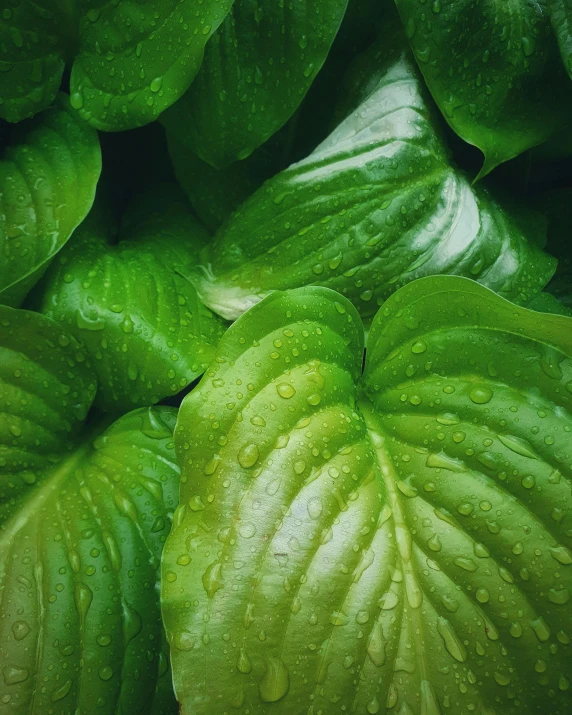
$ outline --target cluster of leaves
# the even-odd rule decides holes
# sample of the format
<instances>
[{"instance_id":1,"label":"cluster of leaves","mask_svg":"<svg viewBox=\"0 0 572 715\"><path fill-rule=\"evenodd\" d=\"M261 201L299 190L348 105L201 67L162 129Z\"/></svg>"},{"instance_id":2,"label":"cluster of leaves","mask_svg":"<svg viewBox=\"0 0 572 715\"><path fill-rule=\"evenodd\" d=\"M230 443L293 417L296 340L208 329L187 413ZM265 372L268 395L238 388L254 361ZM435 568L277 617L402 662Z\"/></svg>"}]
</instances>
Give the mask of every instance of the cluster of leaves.
<instances>
[{"instance_id":1,"label":"cluster of leaves","mask_svg":"<svg viewBox=\"0 0 572 715\"><path fill-rule=\"evenodd\" d=\"M566 0L93 0L4 0L0 16L0 715L276 713L291 715L571 715L572 705L572 255L568 236L572 226L572 5Z\"/></svg>"}]
</instances>

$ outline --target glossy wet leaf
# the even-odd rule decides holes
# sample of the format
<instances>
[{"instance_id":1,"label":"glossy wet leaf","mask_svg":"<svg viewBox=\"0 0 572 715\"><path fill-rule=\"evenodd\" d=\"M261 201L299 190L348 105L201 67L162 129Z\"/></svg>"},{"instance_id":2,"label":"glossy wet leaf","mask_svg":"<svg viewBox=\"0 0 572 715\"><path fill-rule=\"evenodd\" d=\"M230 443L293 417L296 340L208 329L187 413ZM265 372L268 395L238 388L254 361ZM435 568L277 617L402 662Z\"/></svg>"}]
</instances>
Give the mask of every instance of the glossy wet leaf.
<instances>
[{"instance_id":1,"label":"glossy wet leaf","mask_svg":"<svg viewBox=\"0 0 572 715\"><path fill-rule=\"evenodd\" d=\"M174 460L172 436L176 412L170 408L147 408L130 413L109 427L92 428L80 436L81 426L96 390L94 377L76 341L51 320L35 313L0 307L0 555L3 566L0 576L0 672L2 679L1 712L68 714L78 712L171 714L174 708L167 655L164 651L157 590L158 568L162 547L177 498L178 470Z\"/></svg>"},{"instance_id":2,"label":"glossy wet leaf","mask_svg":"<svg viewBox=\"0 0 572 715\"><path fill-rule=\"evenodd\" d=\"M224 322L203 306L187 276L196 265L198 254L209 238L204 228L193 218L177 186L167 184L155 187L135 200L123 218L117 243L113 223L103 210L94 210L53 265L40 286L39 304L42 311L64 325L85 347L92 360L99 384L97 403L106 410L123 411L154 403L183 389L204 371L225 328Z\"/></svg>"},{"instance_id":3,"label":"glossy wet leaf","mask_svg":"<svg viewBox=\"0 0 572 715\"><path fill-rule=\"evenodd\" d=\"M11 131L2 126L8 139L0 160L0 302L17 306L38 279L49 261L65 244L73 231L85 217L92 205L101 168L101 154L96 132L79 119L70 107L68 97L60 95L53 106L34 119L24 123Z\"/></svg>"},{"instance_id":4,"label":"glossy wet leaf","mask_svg":"<svg viewBox=\"0 0 572 715\"><path fill-rule=\"evenodd\" d=\"M248 711L254 715L265 713L479 713L489 715L567 715L572 704L570 676L572 621L569 603L572 580L570 462L572 455L572 335L571 320L520 309L469 279L435 276L405 286L384 304L371 328L365 376L361 379L362 331L355 308L339 295L319 287L272 294L229 329L199 387L183 401L174 438L182 472L181 499L163 556L163 614L171 649L176 693L184 713Z\"/></svg>"},{"instance_id":5,"label":"glossy wet leaf","mask_svg":"<svg viewBox=\"0 0 572 715\"><path fill-rule=\"evenodd\" d=\"M33 115L50 104L56 94L66 64L71 66L70 84L72 105L96 128L115 131L139 126L153 120L185 92L200 66L205 45L232 5L232 0L202 0L198 5L192 0L164 0L152 3L142 3L135 0L118 0L112 3L96 0L89 3L23 0L9 3L0 16L0 62L4 65L0 77L0 116L14 122Z\"/></svg>"},{"instance_id":6,"label":"glossy wet leaf","mask_svg":"<svg viewBox=\"0 0 572 715\"><path fill-rule=\"evenodd\" d=\"M572 77L572 3L568 0L549 0L549 5L553 28L556 34L563 62L569 75Z\"/></svg>"},{"instance_id":7,"label":"glossy wet leaf","mask_svg":"<svg viewBox=\"0 0 572 715\"><path fill-rule=\"evenodd\" d=\"M462 139L478 147L486 157L480 176L486 174L499 164L544 141L553 133L568 124L572 100L572 90L558 55L546 3L533 0L518 0L508 3L503 0L435 0L426 5L415 0L397 0L396 4L415 55L428 87L451 127Z\"/></svg>"},{"instance_id":8,"label":"glossy wet leaf","mask_svg":"<svg viewBox=\"0 0 572 715\"><path fill-rule=\"evenodd\" d=\"M363 318L371 319L382 302L401 285L422 276L445 273L471 277L512 300L524 302L544 286L554 271L555 262L535 245L540 238L535 232L535 225L509 213L483 186L472 186L468 178L451 163L413 61L400 40L390 33L388 39L365 55L357 69L354 84L366 90L366 97L311 155L269 180L235 212L203 254L203 272L195 278L202 301L224 317L234 319L271 290L318 284L334 288L353 300Z\"/></svg>"},{"instance_id":9,"label":"glossy wet leaf","mask_svg":"<svg viewBox=\"0 0 572 715\"><path fill-rule=\"evenodd\" d=\"M244 159L278 130L290 117L300 104L326 58L346 10L348 0L298 0L292 3L269 0L236 0L226 19L207 45L203 65L188 92L162 118L169 130L203 159L215 166L224 166L237 159Z\"/></svg>"}]
</instances>

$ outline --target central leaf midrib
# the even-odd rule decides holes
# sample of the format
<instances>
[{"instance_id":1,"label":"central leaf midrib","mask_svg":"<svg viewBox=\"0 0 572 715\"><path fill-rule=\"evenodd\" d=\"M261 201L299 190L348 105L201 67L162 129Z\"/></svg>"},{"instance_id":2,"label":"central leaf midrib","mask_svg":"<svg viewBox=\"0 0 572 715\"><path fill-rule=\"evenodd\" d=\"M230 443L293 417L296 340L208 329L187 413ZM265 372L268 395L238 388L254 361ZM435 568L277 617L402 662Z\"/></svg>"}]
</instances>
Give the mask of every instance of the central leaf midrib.
<instances>
[{"instance_id":1,"label":"central leaf midrib","mask_svg":"<svg viewBox=\"0 0 572 715\"><path fill-rule=\"evenodd\" d=\"M405 578L405 596L409 606L408 611L409 617L412 621L413 632L419 634L419 638L415 652L420 680L430 682L425 655L425 647L424 626L420 606L410 601L413 595L410 591L416 589L421 594L421 588L410 557L413 543L396 486L398 479L393 462L383 446L386 438L376 419L369 402L363 399L359 403L359 408L364 418L385 486L387 494L387 501L392 513L392 520L397 550L397 558ZM403 542L404 538L409 540L409 544Z\"/></svg>"}]
</instances>

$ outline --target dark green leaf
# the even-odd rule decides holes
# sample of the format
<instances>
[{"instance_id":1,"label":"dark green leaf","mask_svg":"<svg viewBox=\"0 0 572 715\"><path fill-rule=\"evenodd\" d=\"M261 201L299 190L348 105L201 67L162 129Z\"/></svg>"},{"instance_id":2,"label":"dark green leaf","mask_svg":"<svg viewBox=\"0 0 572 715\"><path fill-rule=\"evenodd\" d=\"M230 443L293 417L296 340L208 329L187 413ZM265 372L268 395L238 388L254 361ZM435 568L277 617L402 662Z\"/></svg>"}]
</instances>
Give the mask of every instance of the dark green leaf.
<instances>
[{"instance_id":1,"label":"dark green leaf","mask_svg":"<svg viewBox=\"0 0 572 715\"><path fill-rule=\"evenodd\" d=\"M557 37L563 62L570 76L572 77L572 2L569 0L548 0L553 27Z\"/></svg>"},{"instance_id":2,"label":"dark green leaf","mask_svg":"<svg viewBox=\"0 0 572 715\"><path fill-rule=\"evenodd\" d=\"M159 559L177 497L179 471L174 461L172 434L176 412L170 408L146 408L129 414L110 427L78 433L95 391L94 378L76 341L47 317L0 306L0 563L0 670L3 680L0 710L29 714L68 715L72 713L174 713L174 706L167 655L164 651L157 588Z\"/></svg>"},{"instance_id":3,"label":"dark green leaf","mask_svg":"<svg viewBox=\"0 0 572 715\"><path fill-rule=\"evenodd\" d=\"M153 403L180 391L201 374L213 355L215 347L225 328L224 322L201 304L193 286L186 277L196 266L196 257L208 239L206 231L192 216L176 185L152 188L132 205L123 219L119 242L112 245L113 225L101 210L94 210L50 269L41 286L40 310L65 326L85 347L93 362L99 381L98 404L105 409L123 411Z\"/></svg>"},{"instance_id":4,"label":"dark green leaf","mask_svg":"<svg viewBox=\"0 0 572 715\"><path fill-rule=\"evenodd\" d=\"M231 8L233 0L202 0L198 5L193 1L162 0L149 4L133 0L118 0L111 3L104 0L95 0L88 2L49 0L15 2L8 0L8 6L0 16L0 42L3 52L0 80L0 116L13 122L31 116L49 105L57 92L66 62L72 63L70 84L72 106L96 128L115 131L139 126L153 120L185 92L200 67L205 45Z\"/></svg>"},{"instance_id":5,"label":"dark green leaf","mask_svg":"<svg viewBox=\"0 0 572 715\"><path fill-rule=\"evenodd\" d=\"M244 159L278 130L296 110L326 58L345 12L348 0L298 0L294 3L272 0L236 0L231 12L207 46L203 64L191 88L162 118L167 127L177 138L195 151L201 158L215 166L224 166L237 159Z\"/></svg>"},{"instance_id":6,"label":"dark green leaf","mask_svg":"<svg viewBox=\"0 0 572 715\"><path fill-rule=\"evenodd\" d=\"M572 105L572 89L560 62L544 0L514 0L433 0L427 4L418 0L395 0L417 60L430 90L449 124L461 138L481 149L486 159L479 176L484 176L499 164L542 142L569 122Z\"/></svg>"},{"instance_id":7,"label":"dark green leaf","mask_svg":"<svg viewBox=\"0 0 572 715\"><path fill-rule=\"evenodd\" d=\"M101 168L101 153L96 132L79 119L69 106L69 99L61 94L55 104L38 118L25 123L13 130L10 144L5 148L0 162L0 302L15 305L19 304L40 276L49 261L65 244L73 231L87 214L92 205Z\"/></svg>"},{"instance_id":8,"label":"dark green leaf","mask_svg":"<svg viewBox=\"0 0 572 715\"><path fill-rule=\"evenodd\" d=\"M269 296L228 330L200 386L183 401L174 438L182 471L181 498L163 557L163 614L171 649L176 693L184 713L232 712L235 707L253 714L360 713L522 715L568 715L571 707L572 567L571 494L572 320L521 309L473 282L459 277L434 277L408 284L385 303L371 329L365 378L358 384L362 353L361 331L355 310L340 295L313 287Z\"/></svg>"},{"instance_id":9,"label":"dark green leaf","mask_svg":"<svg viewBox=\"0 0 572 715\"><path fill-rule=\"evenodd\" d=\"M270 291L318 283L339 290L356 304L362 317L372 318L380 304L398 287L418 277L440 273L459 274L473 278L510 299L524 302L545 285L554 271L555 261L526 238L525 231L533 237L535 225L523 228L525 221L515 219L482 187L472 187L467 177L452 165L434 122L429 105L411 57L399 39L392 39L392 51L373 49L365 58L368 96L309 157L274 177L248 199L226 223L203 255L204 273L196 277L198 292L207 305L226 318L235 318ZM371 80L371 67L379 67L376 81Z\"/></svg>"}]
</instances>

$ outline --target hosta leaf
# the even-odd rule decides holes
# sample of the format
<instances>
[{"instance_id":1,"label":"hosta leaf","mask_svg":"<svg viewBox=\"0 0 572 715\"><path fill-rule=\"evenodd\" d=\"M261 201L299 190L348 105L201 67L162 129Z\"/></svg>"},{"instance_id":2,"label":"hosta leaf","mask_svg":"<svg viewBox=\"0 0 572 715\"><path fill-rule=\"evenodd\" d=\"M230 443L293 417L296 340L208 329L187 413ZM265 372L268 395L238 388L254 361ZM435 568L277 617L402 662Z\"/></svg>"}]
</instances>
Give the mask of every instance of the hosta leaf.
<instances>
[{"instance_id":1,"label":"hosta leaf","mask_svg":"<svg viewBox=\"0 0 572 715\"><path fill-rule=\"evenodd\" d=\"M183 97L162 118L168 129L206 161L216 166L223 166L237 159L244 159L278 130L296 110L326 58L346 10L348 0L298 0L292 3L273 0L236 0L230 13L206 47L204 61L194 83Z\"/></svg>"},{"instance_id":2,"label":"hosta leaf","mask_svg":"<svg viewBox=\"0 0 572 715\"><path fill-rule=\"evenodd\" d=\"M0 308L0 556L0 672L3 678L0 712L68 714L74 712L174 713L173 696L163 638L157 591L157 570L178 488L178 469L174 461L172 434L176 412L170 408L146 408L128 414L106 430L93 428L78 438L77 434L94 393L93 377L75 340L49 318L4 307Z\"/></svg>"},{"instance_id":3,"label":"hosta leaf","mask_svg":"<svg viewBox=\"0 0 572 715\"><path fill-rule=\"evenodd\" d=\"M181 498L163 556L163 614L171 649L176 693L183 713L232 712L305 714L310 713L480 713L484 715L567 715L572 704L570 681L572 618L569 606L572 572L571 536L572 320L521 309L473 282L459 277L434 277L408 284L386 302L371 328L365 377L357 379L362 357L361 331L355 309L340 296L319 287L271 294L227 331L200 386L184 399L174 438L182 471Z\"/></svg>"},{"instance_id":4,"label":"hosta leaf","mask_svg":"<svg viewBox=\"0 0 572 715\"><path fill-rule=\"evenodd\" d=\"M101 154L96 132L79 119L70 108L68 98L61 94L53 106L37 118L23 124L10 132L3 125L0 129L6 131L8 142L0 159L0 273L0 302L18 305L40 276L47 263L64 245L77 225L83 220L92 205L101 168Z\"/></svg>"},{"instance_id":5,"label":"hosta leaf","mask_svg":"<svg viewBox=\"0 0 572 715\"><path fill-rule=\"evenodd\" d=\"M567 124L572 104L572 91L557 53L545 1L523 0L507 3L502 0L436 0L429 7L417 0L395 0L420 68L432 94L451 127L462 139L478 147L486 156L480 176L486 174L499 164L544 141L553 133Z\"/></svg>"},{"instance_id":6,"label":"hosta leaf","mask_svg":"<svg viewBox=\"0 0 572 715\"><path fill-rule=\"evenodd\" d=\"M2 47L0 83L0 116L13 122L31 116L50 104L56 94L66 62L71 64L72 105L96 128L115 131L139 126L151 121L185 92L200 66L205 45L232 6L232 0L203 0L199 5L191 1L162 0L151 5L132 0L118 0L112 3L99 0L82 3L75 0L63 4L57 0L23 1L19 3L10 1L0 18L0 43Z\"/></svg>"},{"instance_id":7,"label":"hosta leaf","mask_svg":"<svg viewBox=\"0 0 572 715\"><path fill-rule=\"evenodd\" d=\"M568 0L548 0L552 24L557 37L562 58L569 75L572 77L572 3Z\"/></svg>"},{"instance_id":8,"label":"hosta leaf","mask_svg":"<svg viewBox=\"0 0 572 715\"><path fill-rule=\"evenodd\" d=\"M216 168L201 159L172 133L167 133L168 150L174 172L177 179L192 205L194 212L199 218L214 234L239 205L244 201L271 176L289 165L288 157L292 147L297 121L296 116L245 160L239 160L223 168Z\"/></svg>"},{"instance_id":9,"label":"hosta leaf","mask_svg":"<svg viewBox=\"0 0 572 715\"><path fill-rule=\"evenodd\" d=\"M201 304L193 286L185 276L195 267L199 250L208 239L208 234L193 217L175 184L152 188L133 203L123 218L119 242L113 243L114 227L103 211L95 209L50 269L41 286L40 310L62 324L85 346L92 359L99 383L98 404L106 409L125 411L137 406L152 404L181 390L202 373L214 354L214 349L225 328L224 322Z\"/></svg>"},{"instance_id":10,"label":"hosta leaf","mask_svg":"<svg viewBox=\"0 0 572 715\"><path fill-rule=\"evenodd\" d=\"M322 284L342 292L356 304L363 318L372 318L380 304L401 285L421 276L444 273L470 276L510 299L524 302L544 286L554 271L555 261L526 239L522 221L515 220L484 188L472 186L466 176L452 165L434 123L423 87L407 50L388 51L376 49L366 56L368 96L310 156L272 178L237 210L203 253L203 274L196 278L199 293L206 304L226 318L235 318L271 290L292 288L308 284ZM376 82L371 80L371 67L380 67Z\"/></svg>"}]
</instances>

